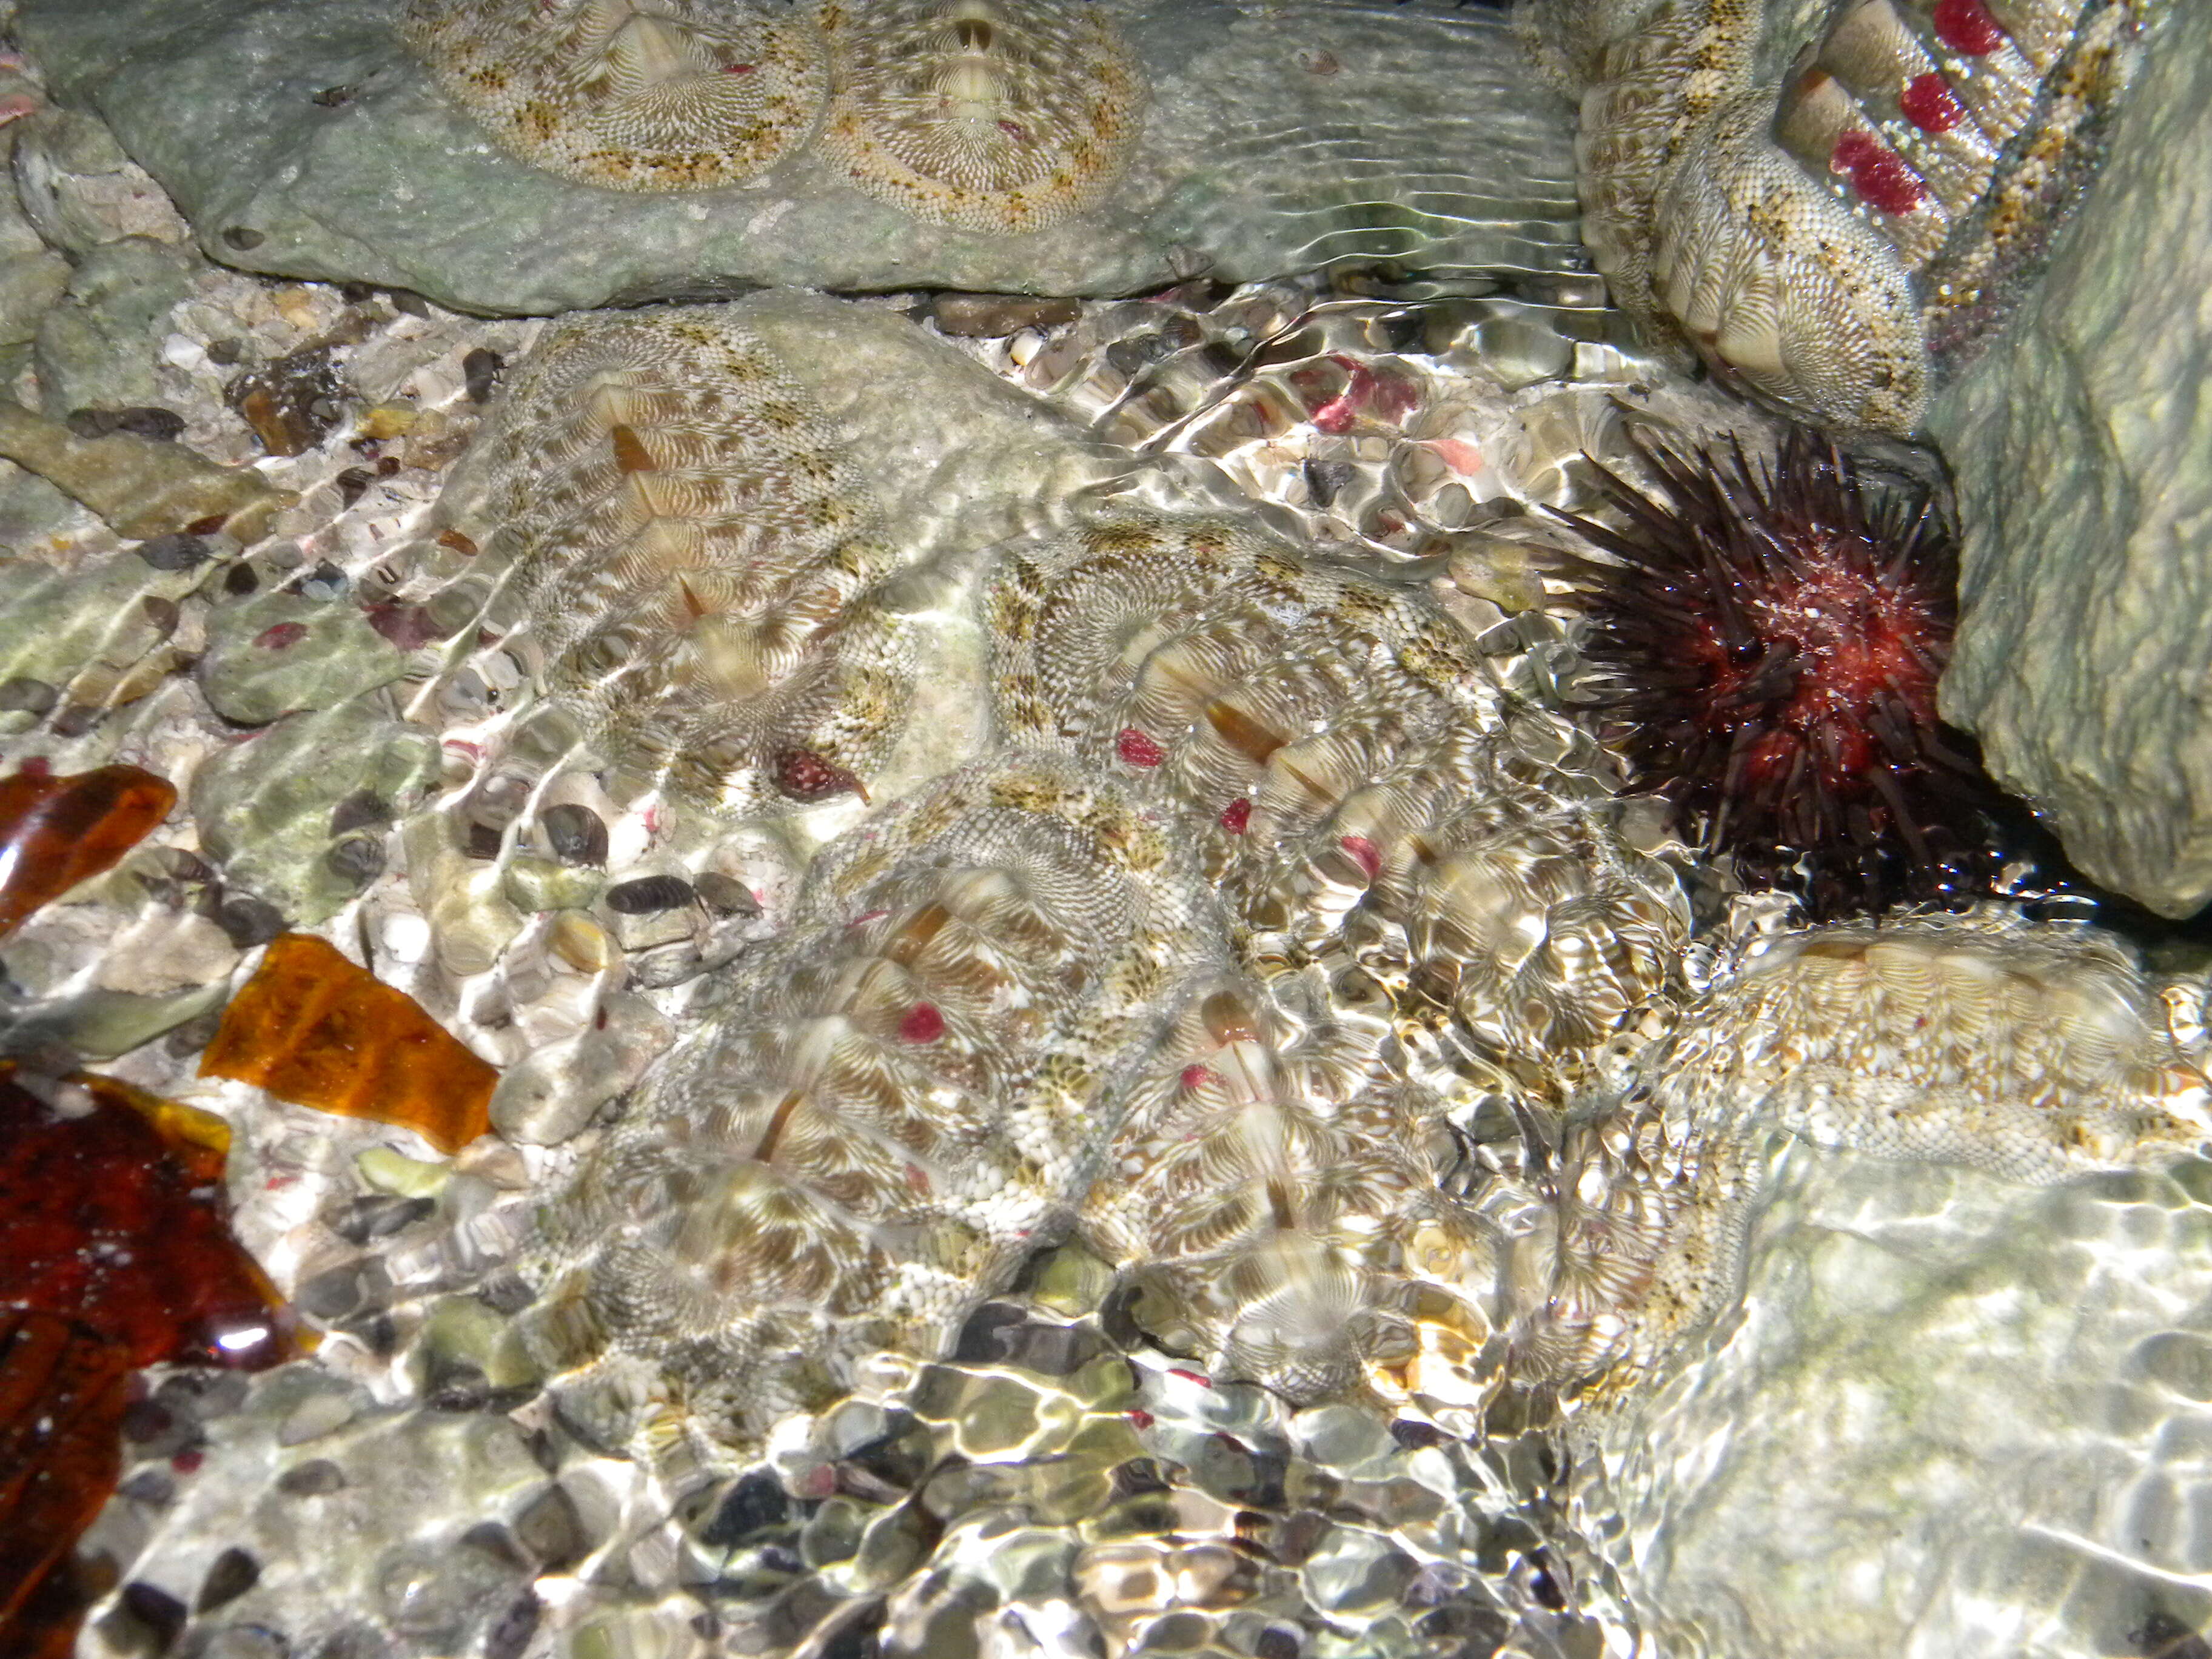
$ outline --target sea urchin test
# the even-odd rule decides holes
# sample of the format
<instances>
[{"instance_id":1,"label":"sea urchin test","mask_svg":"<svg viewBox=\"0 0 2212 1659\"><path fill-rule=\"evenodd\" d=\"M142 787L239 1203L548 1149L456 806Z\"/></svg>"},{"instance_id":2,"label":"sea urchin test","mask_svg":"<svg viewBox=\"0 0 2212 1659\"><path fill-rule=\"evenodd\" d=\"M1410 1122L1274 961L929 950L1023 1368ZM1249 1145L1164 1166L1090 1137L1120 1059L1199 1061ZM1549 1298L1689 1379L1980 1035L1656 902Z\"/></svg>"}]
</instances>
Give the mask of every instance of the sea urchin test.
<instances>
[{"instance_id":1,"label":"sea urchin test","mask_svg":"<svg viewBox=\"0 0 2212 1659\"><path fill-rule=\"evenodd\" d=\"M620 762L632 772L672 774L681 787L742 808L782 795L804 801L854 786L887 744L906 682L904 641L866 596L893 568L877 501L842 452L838 437L769 346L725 313L706 308L574 319L557 326L508 388L476 461L490 478L489 554L511 562L548 662L548 684L581 704L597 728L619 732Z\"/></svg>"},{"instance_id":2,"label":"sea urchin test","mask_svg":"<svg viewBox=\"0 0 2212 1659\"><path fill-rule=\"evenodd\" d=\"M710 1464L744 1456L782 1416L824 1406L849 1389L855 1362L883 1348L930 1358L1080 1192L1103 1070L1148 1024L1155 1003L1196 958L1208 905L1165 828L1113 784L1059 757L1016 757L981 762L906 799L830 849L813 868L795 927L767 957L745 963L720 1017L664 1068L556 1209L536 1273L549 1295L531 1318L529 1342L540 1362L565 1375L566 1413L605 1443L664 1461L684 1448Z\"/></svg>"},{"instance_id":3,"label":"sea urchin test","mask_svg":"<svg viewBox=\"0 0 2212 1659\"><path fill-rule=\"evenodd\" d=\"M1133 52L1102 7L1068 0L830 0L817 15L833 58L833 94L822 144L857 187L932 222L1006 233L1036 229L1091 205L1115 183L1127 159L1145 108L1145 82Z\"/></svg>"},{"instance_id":4,"label":"sea urchin test","mask_svg":"<svg viewBox=\"0 0 2212 1659\"><path fill-rule=\"evenodd\" d=\"M975 751L960 723L961 675L943 664L948 629L917 630L906 607L945 597L891 591L902 572L915 576L1054 512L1060 496L1115 467L984 370L895 314L866 312L809 295L772 292L729 305L581 314L555 324L498 395L477 445L440 500L441 520L483 553L449 562L494 570L508 586L493 607L528 627L539 692L578 716L605 763L640 783L665 782L684 797L742 814L866 796L909 725L919 659L933 663L931 751L895 782L915 781Z\"/></svg>"},{"instance_id":5,"label":"sea urchin test","mask_svg":"<svg viewBox=\"0 0 2212 1659\"><path fill-rule=\"evenodd\" d=\"M1417 1019L1450 1024L1451 1067L1540 1088L1664 988L1687 921L1673 875L1623 844L1607 814L1605 761L1560 721L1506 704L1454 624L1421 588L1377 580L1224 520L1121 509L1007 552L987 598L999 718L1018 742L1067 747L1183 811L1197 854L1247 934L1248 956L1271 969L1358 961Z\"/></svg>"},{"instance_id":6,"label":"sea urchin test","mask_svg":"<svg viewBox=\"0 0 2212 1659\"><path fill-rule=\"evenodd\" d=\"M2051 231L2079 194L2142 36L2164 8L2158 0L1837 0L1809 41L1777 36L1806 7L1704 0L1656 7L1627 0L1531 0L1526 9L1553 63L1583 102L1577 150L1588 244L1623 308L1677 330L1726 374L1756 393L1828 422L1908 433L1921 422L1934 375L1963 360L2032 276Z\"/></svg>"},{"instance_id":7,"label":"sea urchin test","mask_svg":"<svg viewBox=\"0 0 2212 1659\"><path fill-rule=\"evenodd\" d=\"M735 0L411 0L403 27L409 46L434 70L446 92L477 117L496 142L526 161L586 183L629 190L701 189L739 183L764 172L812 130L828 85L820 38L801 10Z\"/></svg>"}]
</instances>

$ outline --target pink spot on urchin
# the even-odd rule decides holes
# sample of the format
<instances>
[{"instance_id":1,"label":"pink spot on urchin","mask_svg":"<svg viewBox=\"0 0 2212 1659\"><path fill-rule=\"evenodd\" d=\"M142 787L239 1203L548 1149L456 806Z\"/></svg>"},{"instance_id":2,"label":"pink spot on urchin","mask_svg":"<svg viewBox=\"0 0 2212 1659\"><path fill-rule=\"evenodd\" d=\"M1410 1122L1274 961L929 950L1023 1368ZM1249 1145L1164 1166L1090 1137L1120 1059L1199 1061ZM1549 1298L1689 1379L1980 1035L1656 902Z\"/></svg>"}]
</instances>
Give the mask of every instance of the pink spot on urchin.
<instances>
[{"instance_id":1,"label":"pink spot on urchin","mask_svg":"<svg viewBox=\"0 0 2212 1659\"><path fill-rule=\"evenodd\" d=\"M305 638L309 631L306 624L295 621L274 624L258 634L252 642L257 647L271 651L285 649Z\"/></svg>"},{"instance_id":2,"label":"pink spot on urchin","mask_svg":"<svg viewBox=\"0 0 2212 1659\"><path fill-rule=\"evenodd\" d=\"M26 94L12 94L0 98L0 125L36 112L41 106L40 101L34 96Z\"/></svg>"},{"instance_id":3,"label":"pink spot on urchin","mask_svg":"<svg viewBox=\"0 0 2212 1659\"><path fill-rule=\"evenodd\" d=\"M1427 440L1425 445L1442 459L1451 471L1462 476L1472 475L1482 467L1484 459L1481 450L1473 443L1459 439Z\"/></svg>"},{"instance_id":4,"label":"pink spot on urchin","mask_svg":"<svg viewBox=\"0 0 2212 1659\"><path fill-rule=\"evenodd\" d=\"M999 130L1017 143L1028 143L1028 135L1024 128L1012 120L1000 119L996 124Z\"/></svg>"},{"instance_id":5,"label":"pink spot on urchin","mask_svg":"<svg viewBox=\"0 0 2212 1659\"><path fill-rule=\"evenodd\" d=\"M933 1003L919 1002L909 1008L900 1022L898 1035L902 1041L920 1044L935 1042L945 1034L945 1022L940 1011Z\"/></svg>"},{"instance_id":6,"label":"pink spot on urchin","mask_svg":"<svg viewBox=\"0 0 2212 1659\"><path fill-rule=\"evenodd\" d=\"M1379 874L1382 862L1381 852L1372 841L1362 836L1350 835L1340 838L1339 846L1360 868L1370 882Z\"/></svg>"},{"instance_id":7,"label":"pink spot on urchin","mask_svg":"<svg viewBox=\"0 0 2212 1659\"><path fill-rule=\"evenodd\" d=\"M1350 428L1357 413L1348 391L1329 399L1315 409L1310 415L1311 424L1321 432L1331 434L1340 434Z\"/></svg>"},{"instance_id":8,"label":"pink spot on urchin","mask_svg":"<svg viewBox=\"0 0 2212 1659\"><path fill-rule=\"evenodd\" d=\"M1965 112L1954 95L1942 74L1932 70L1912 78L1899 94L1899 106L1905 117L1922 131L1936 133L1950 131L1965 119Z\"/></svg>"},{"instance_id":9,"label":"pink spot on urchin","mask_svg":"<svg viewBox=\"0 0 2212 1659\"><path fill-rule=\"evenodd\" d=\"M1330 361L1346 369L1349 378L1342 391L1312 410L1309 419L1316 429L1333 435L1348 431L1358 416L1364 415L1387 422L1399 422L1419 401L1417 389L1402 377L1376 370L1349 357L1331 354Z\"/></svg>"},{"instance_id":10,"label":"pink spot on urchin","mask_svg":"<svg viewBox=\"0 0 2212 1659\"><path fill-rule=\"evenodd\" d=\"M851 919L846 925L848 929L860 927L887 916L890 913L887 908L879 908L866 911Z\"/></svg>"},{"instance_id":11,"label":"pink spot on urchin","mask_svg":"<svg viewBox=\"0 0 2212 1659\"><path fill-rule=\"evenodd\" d=\"M722 73L736 76L753 73L757 66L750 63L725 64Z\"/></svg>"},{"instance_id":12,"label":"pink spot on urchin","mask_svg":"<svg viewBox=\"0 0 2212 1659\"><path fill-rule=\"evenodd\" d=\"M366 615L371 627L402 651L416 650L439 638L439 629L428 606L389 603L368 606Z\"/></svg>"},{"instance_id":13,"label":"pink spot on urchin","mask_svg":"<svg viewBox=\"0 0 2212 1659\"><path fill-rule=\"evenodd\" d=\"M1165 759L1165 751L1155 739L1133 726L1119 732L1115 739L1115 752L1121 761L1133 767L1147 769L1158 767Z\"/></svg>"},{"instance_id":14,"label":"pink spot on urchin","mask_svg":"<svg viewBox=\"0 0 2212 1659\"><path fill-rule=\"evenodd\" d=\"M917 1165L908 1162L904 1167L904 1176L907 1186L918 1195L927 1196L932 1192L932 1184L926 1171Z\"/></svg>"},{"instance_id":15,"label":"pink spot on urchin","mask_svg":"<svg viewBox=\"0 0 2212 1659\"><path fill-rule=\"evenodd\" d=\"M1938 39L1954 50L1977 57L1996 51L2008 37L1982 0L1937 0L1931 19Z\"/></svg>"},{"instance_id":16,"label":"pink spot on urchin","mask_svg":"<svg viewBox=\"0 0 2212 1659\"><path fill-rule=\"evenodd\" d=\"M1925 198L1924 188L1905 162L1867 131L1847 131L1836 140L1831 156L1832 169L1849 175L1857 193L1876 209L1893 216L1902 216L1916 210Z\"/></svg>"},{"instance_id":17,"label":"pink spot on urchin","mask_svg":"<svg viewBox=\"0 0 2212 1659\"><path fill-rule=\"evenodd\" d=\"M1221 825L1231 834L1242 835L1247 831L1252 811L1252 802L1247 798L1238 798L1227 805L1218 816Z\"/></svg>"},{"instance_id":18,"label":"pink spot on urchin","mask_svg":"<svg viewBox=\"0 0 2212 1659\"><path fill-rule=\"evenodd\" d=\"M1217 1074L1204 1065L1194 1063L1183 1068L1179 1077L1180 1086L1186 1090L1196 1089L1218 1080Z\"/></svg>"}]
</instances>

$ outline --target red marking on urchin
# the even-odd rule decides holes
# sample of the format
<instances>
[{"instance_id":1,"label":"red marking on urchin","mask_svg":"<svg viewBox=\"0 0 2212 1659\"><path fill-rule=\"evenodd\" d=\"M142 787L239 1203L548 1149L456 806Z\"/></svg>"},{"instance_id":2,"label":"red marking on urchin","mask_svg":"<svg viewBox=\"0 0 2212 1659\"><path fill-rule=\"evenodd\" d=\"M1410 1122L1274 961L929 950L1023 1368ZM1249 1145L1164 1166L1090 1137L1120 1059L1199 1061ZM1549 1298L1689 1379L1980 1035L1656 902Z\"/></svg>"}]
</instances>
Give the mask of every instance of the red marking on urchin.
<instances>
[{"instance_id":1,"label":"red marking on urchin","mask_svg":"<svg viewBox=\"0 0 2212 1659\"><path fill-rule=\"evenodd\" d=\"M1982 0L1937 0L1931 17L1937 38L1952 49L1971 55L1982 56L1996 52L2009 38Z\"/></svg>"},{"instance_id":2,"label":"red marking on urchin","mask_svg":"<svg viewBox=\"0 0 2212 1659\"><path fill-rule=\"evenodd\" d=\"M1140 1408L1131 1408L1125 1414L1133 1426L1139 1430L1149 1429L1155 1421L1152 1414Z\"/></svg>"},{"instance_id":3,"label":"red marking on urchin","mask_svg":"<svg viewBox=\"0 0 2212 1659\"><path fill-rule=\"evenodd\" d=\"M1249 798L1237 798L1224 806L1219 816L1219 822L1224 829L1232 834L1242 835L1247 832L1252 811L1252 803Z\"/></svg>"},{"instance_id":4,"label":"red marking on urchin","mask_svg":"<svg viewBox=\"0 0 2212 1659\"><path fill-rule=\"evenodd\" d=\"M1926 190L1903 160L1866 131L1856 130L1845 132L1836 140L1830 160L1832 169L1849 175L1857 193L1872 205L1887 213L1899 216L1915 210L1924 200Z\"/></svg>"},{"instance_id":5,"label":"red marking on urchin","mask_svg":"<svg viewBox=\"0 0 2212 1659\"><path fill-rule=\"evenodd\" d=\"M898 1036L904 1042L919 1044L933 1042L943 1036L946 1028L943 1014L934 1004L924 1001L913 1005L902 1018L898 1029Z\"/></svg>"},{"instance_id":6,"label":"red marking on urchin","mask_svg":"<svg viewBox=\"0 0 2212 1659\"><path fill-rule=\"evenodd\" d=\"M744 75L754 72L757 65L750 63L729 64L723 67L723 73L730 75Z\"/></svg>"},{"instance_id":7,"label":"red marking on urchin","mask_svg":"<svg viewBox=\"0 0 2212 1659\"><path fill-rule=\"evenodd\" d=\"M1154 738L1137 728L1130 727L1121 731L1115 738L1115 751L1119 760L1130 766L1143 769L1157 768L1164 761L1166 752Z\"/></svg>"},{"instance_id":8,"label":"red marking on urchin","mask_svg":"<svg viewBox=\"0 0 2212 1659\"><path fill-rule=\"evenodd\" d=\"M1011 120L1003 118L997 121L996 125L1000 131L1017 143L1027 143L1029 136L1024 127Z\"/></svg>"},{"instance_id":9,"label":"red marking on urchin","mask_svg":"<svg viewBox=\"0 0 2212 1659\"><path fill-rule=\"evenodd\" d=\"M1332 354L1330 361L1348 370L1348 380L1341 392L1313 408L1309 418L1317 430L1334 436L1350 429L1359 415L1365 414L1389 422L1400 421L1419 401L1419 391L1403 377L1376 370L1352 358Z\"/></svg>"},{"instance_id":10,"label":"red marking on urchin","mask_svg":"<svg viewBox=\"0 0 2212 1659\"><path fill-rule=\"evenodd\" d=\"M1194 1090L1218 1081L1217 1074L1202 1064L1194 1063L1183 1068L1179 1078L1180 1086L1186 1090Z\"/></svg>"},{"instance_id":11,"label":"red marking on urchin","mask_svg":"<svg viewBox=\"0 0 2212 1659\"><path fill-rule=\"evenodd\" d=\"M1637 442L1662 493L1653 499L1600 468L1601 489L1623 518L1622 527L1568 520L1619 562L1584 567L1592 626L1586 653L1613 683L1595 708L1620 722L1616 734L1643 787L1672 799L1680 830L1765 882L1805 885L1805 904L1816 916L1877 908L1901 896L1946 897L1985 884L1990 865L1980 811L1996 794L1965 741L1939 726L1936 694L1955 621L1956 550L1948 525L1923 493L1904 487L1869 495L1851 462L1825 441L1794 428L1772 467L1754 469L1741 452L1678 453L1639 437Z\"/></svg>"},{"instance_id":12,"label":"red marking on urchin","mask_svg":"<svg viewBox=\"0 0 2212 1659\"><path fill-rule=\"evenodd\" d=\"M1168 1374L1185 1380L1210 1389L1213 1386L1210 1378L1202 1374L1187 1369L1172 1367L1168 1369Z\"/></svg>"},{"instance_id":13,"label":"red marking on urchin","mask_svg":"<svg viewBox=\"0 0 2212 1659\"><path fill-rule=\"evenodd\" d=\"M271 651L286 649L306 637L309 630L305 623L295 622L275 623L255 635L253 642L256 647Z\"/></svg>"},{"instance_id":14,"label":"red marking on urchin","mask_svg":"<svg viewBox=\"0 0 2212 1659\"><path fill-rule=\"evenodd\" d=\"M854 773L836 766L812 750L793 747L778 751L772 759L774 786L785 796L804 802L817 801L841 793L854 793L865 803L869 799L864 787Z\"/></svg>"},{"instance_id":15,"label":"red marking on urchin","mask_svg":"<svg viewBox=\"0 0 2212 1659\"><path fill-rule=\"evenodd\" d=\"M1370 839L1356 834L1340 837L1339 846L1359 867L1370 882L1380 873L1382 860L1380 850Z\"/></svg>"},{"instance_id":16,"label":"red marking on urchin","mask_svg":"<svg viewBox=\"0 0 2212 1659\"><path fill-rule=\"evenodd\" d=\"M1933 134L1953 131L1965 118L1965 111L1953 94L1947 80L1940 72L1929 70L1910 80L1899 95L1901 112L1918 129Z\"/></svg>"}]
</instances>

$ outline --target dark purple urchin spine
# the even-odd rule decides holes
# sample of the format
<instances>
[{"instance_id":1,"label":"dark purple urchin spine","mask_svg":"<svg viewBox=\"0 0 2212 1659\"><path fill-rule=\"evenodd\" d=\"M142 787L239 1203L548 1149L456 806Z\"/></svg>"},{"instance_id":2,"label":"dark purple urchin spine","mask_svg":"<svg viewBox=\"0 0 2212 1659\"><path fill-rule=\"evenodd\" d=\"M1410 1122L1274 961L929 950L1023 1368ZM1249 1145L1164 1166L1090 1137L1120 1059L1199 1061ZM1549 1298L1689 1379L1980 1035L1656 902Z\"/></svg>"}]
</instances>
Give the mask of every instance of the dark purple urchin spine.
<instances>
[{"instance_id":1,"label":"dark purple urchin spine","mask_svg":"<svg viewBox=\"0 0 2212 1659\"><path fill-rule=\"evenodd\" d=\"M1677 452L1638 434L1635 440L1662 493L1650 497L1600 466L1601 489L1621 525L1561 515L1614 562L1584 562L1589 630L1584 651L1612 683L1593 708L1611 723L1639 785L1674 802L1678 830L1712 852L1730 854L1747 878L1796 890L1815 917L1875 910L1903 899L1951 899L1987 889L1995 865L1983 812L1999 798L1965 738L1940 725L1935 696L1956 620L1957 549L1948 526L1924 491L1904 486L1869 492L1849 458L1806 428L1790 430L1771 467L1753 465L1733 440L1725 452Z\"/></svg>"}]
</instances>

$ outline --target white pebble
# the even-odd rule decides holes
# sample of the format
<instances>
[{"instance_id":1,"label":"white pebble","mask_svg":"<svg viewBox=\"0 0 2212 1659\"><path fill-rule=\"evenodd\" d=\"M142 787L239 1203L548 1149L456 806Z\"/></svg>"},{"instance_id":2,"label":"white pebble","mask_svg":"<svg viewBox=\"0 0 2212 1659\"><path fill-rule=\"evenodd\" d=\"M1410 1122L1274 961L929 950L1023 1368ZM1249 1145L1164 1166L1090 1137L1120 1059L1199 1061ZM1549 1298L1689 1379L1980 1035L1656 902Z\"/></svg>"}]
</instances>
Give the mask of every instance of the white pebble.
<instances>
[{"instance_id":1,"label":"white pebble","mask_svg":"<svg viewBox=\"0 0 2212 1659\"><path fill-rule=\"evenodd\" d=\"M398 962L409 964L420 963L427 956L431 944L431 929L426 919L416 912L399 912L385 919L379 933L385 951Z\"/></svg>"},{"instance_id":2,"label":"white pebble","mask_svg":"<svg viewBox=\"0 0 2212 1659\"><path fill-rule=\"evenodd\" d=\"M186 371L196 370L206 366L208 360L204 350L199 344L182 334L170 334L164 342L161 353L163 360L169 364Z\"/></svg>"}]
</instances>

